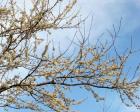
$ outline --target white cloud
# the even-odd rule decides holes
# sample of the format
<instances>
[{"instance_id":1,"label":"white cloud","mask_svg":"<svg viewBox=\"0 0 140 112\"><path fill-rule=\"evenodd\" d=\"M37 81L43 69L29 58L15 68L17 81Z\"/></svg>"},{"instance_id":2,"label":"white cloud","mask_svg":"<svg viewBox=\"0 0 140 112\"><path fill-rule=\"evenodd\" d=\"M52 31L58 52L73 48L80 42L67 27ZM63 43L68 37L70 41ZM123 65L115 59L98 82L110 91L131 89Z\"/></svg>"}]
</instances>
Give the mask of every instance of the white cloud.
<instances>
[{"instance_id":1,"label":"white cloud","mask_svg":"<svg viewBox=\"0 0 140 112\"><path fill-rule=\"evenodd\" d=\"M94 30L98 31L96 32L101 32L105 30L107 28L111 28L112 24L119 24L120 18L123 17L123 25L127 27L126 32L128 31L132 31L140 25L138 22L140 17L140 13L137 13L140 11L140 7L137 6L140 5L140 0L133 0L135 1L127 0L88 0L88 3L87 0L81 0L80 2L79 0L79 5L81 8L81 14L85 16L86 15L88 15L91 11L94 17Z\"/></svg>"}]
</instances>

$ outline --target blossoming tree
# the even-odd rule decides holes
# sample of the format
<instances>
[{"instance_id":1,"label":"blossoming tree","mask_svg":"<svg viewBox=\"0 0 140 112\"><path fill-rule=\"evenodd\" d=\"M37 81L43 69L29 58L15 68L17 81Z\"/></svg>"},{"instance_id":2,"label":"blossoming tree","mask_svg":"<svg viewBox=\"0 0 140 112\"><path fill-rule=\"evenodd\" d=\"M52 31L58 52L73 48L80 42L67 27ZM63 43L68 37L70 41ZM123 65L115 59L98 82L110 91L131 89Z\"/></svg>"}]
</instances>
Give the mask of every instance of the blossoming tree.
<instances>
[{"instance_id":1,"label":"blossoming tree","mask_svg":"<svg viewBox=\"0 0 140 112\"><path fill-rule=\"evenodd\" d=\"M57 112L68 112L72 111L70 107L74 104L79 103L72 98L67 96L65 92L69 92L73 87L77 86L93 94L93 96L97 101L104 100L104 98L100 97L94 88L107 89L111 89L117 92L120 96L121 101L128 106L133 105L139 107L138 103L139 97L136 93L139 88L140 84L140 79L134 80L129 80L124 70L125 64L129 56L133 53L132 49L127 50L126 54L118 54L114 46L115 39L117 31L112 35L112 43L108 45L105 43L96 42L98 43L91 45L92 44L87 42L89 38L84 36L80 30L79 25L83 20L76 22L77 16L78 18L77 12L72 13L76 0L32 0L28 0L29 4L25 3L28 1L21 0L23 3L23 7L20 7L16 0L7 0L1 1L0 14L0 108L29 109L33 111L47 111L47 109L51 109ZM56 47L53 42L47 41L47 36L41 37L38 35L42 32L50 35L55 30L60 30L70 29L72 28L77 29L81 35L81 39L75 42L72 39L70 46L64 52L60 50L56 52ZM75 43L77 49L72 57L72 53L67 54L70 48ZM112 51L114 47L115 55L108 56L108 52ZM40 47L41 42L46 44L42 44ZM75 32L75 37L77 35ZM39 51L39 47L41 50Z\"/></svg>"}]
</instances>

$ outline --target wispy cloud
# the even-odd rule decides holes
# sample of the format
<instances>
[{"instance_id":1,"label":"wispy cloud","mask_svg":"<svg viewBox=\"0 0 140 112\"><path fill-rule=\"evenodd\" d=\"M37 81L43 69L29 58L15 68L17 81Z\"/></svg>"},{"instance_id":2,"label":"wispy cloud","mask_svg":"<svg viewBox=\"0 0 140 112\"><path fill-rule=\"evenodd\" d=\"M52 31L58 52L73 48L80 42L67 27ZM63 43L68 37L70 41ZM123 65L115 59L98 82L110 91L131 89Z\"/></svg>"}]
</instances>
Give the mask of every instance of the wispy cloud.
<instances>
[{"instance_id":1,"label":"wispy cloud","mask_svg":"<svg viewBox=\"0 0 140 112\"><path fill-rule=\"evenodd\" d=\"M82 15L86 15L90 13L93 14L94 18L94 30L97 30L95 31L100 32L106 29L107 28L111 28L112 24L118 24L120 20L121 16L123 19L123 23L124 31L127 32L133 32L136 28L140 26L140 23L138 23L140 16L140 0L107 0L82 0L80 1L79 2L79 6L81 7L81 11Z\"/></svg>"}]
</instances>

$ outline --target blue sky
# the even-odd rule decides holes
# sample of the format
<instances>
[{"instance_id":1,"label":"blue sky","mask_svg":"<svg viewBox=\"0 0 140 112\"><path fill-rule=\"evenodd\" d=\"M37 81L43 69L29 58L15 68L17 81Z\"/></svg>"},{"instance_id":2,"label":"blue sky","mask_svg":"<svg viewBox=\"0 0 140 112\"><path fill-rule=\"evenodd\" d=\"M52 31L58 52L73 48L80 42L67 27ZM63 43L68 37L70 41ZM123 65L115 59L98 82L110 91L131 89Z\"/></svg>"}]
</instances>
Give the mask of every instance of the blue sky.
<instances>
[{"instance_id":1,"label":"blue sky","mask_svg":"<svg viewBox=\"0 0 140 112\"><path fill-rule=\"evenodd\" d=\"M140 40L140 21L139 23L140 17L140 0L87 0L83 0L79 1L79 6L81 10L81 14L84 16L88 15L93 15L93 24L91 34L91 38L96 39L102 32L106 33L107 28L108 29L112 30L112 26L113 24L117 26L118 25L121 18L122 16L122 24L121 31L119 35L119 39L116 44L117 48L121 51L125 48L129 46L130 46L130 38L132 35L133 39L133 48L137 49L140 48L139 44ZM128 108L123 105L119 99L119 98L116 93L105 90L99 90L101 93L105 95L107 99L105 102L95 103L95 101L91 100L91 97L87 95L88 99L85 103L83 103L81 107L77 108L82 112L103 112L102 108L105 107L105 111L104 112L138 112L135 107ZM132 70L140 61L140 60L138 57L140 54L140 53L136 53L134 56L130 57L130 59L128 65L128 66L131 65L132 66ZM90 21L86 23L90 25ZM108 110L107 108L110 106L110 107ZM85 94L83 93L84 95L82 96L85 96ZM80 96L82 94L81 92Z\"/></svg>"},{"instance_id":2,"label":"blue sky","mask_svg":"<svg viewBox=\"0 0 140 112\"><path fill-rule=\"evenodd\" d=\"M112 30L112 25L114 24L117 26L122 16L122 24L121 31L119 37L120 37L116 44L118 48L120 51L129 46L131 35L133 38L134 48L138 49L139 48L140 48L139 44L140 40L140 21L139 23L140 17L140 0L79 0L77 4L77 8L80 9L80 14L84 17L90 15L93 16L93 24L90 38L94 40L95 39L99 38L100 34L104 32L104 33L108 33L105 31L108 29ZM83 98L87 100L78 106L74 106L75 109L80 111L81 112L103 112L103 108L105 108L105 112L137 112L139 111L134 108L136 107L129 108L125 107L121 102L118 97L117 94L112 91L104 90L98 90L102 95L106 96L106 98L105 102L96 103L94 99L91 98L90 94L85 91L79 90L78 88L74 88L71 94L73 96L78 99ZM64 48L67 46L67 37L70 38L75 33L71 33L71 31L58 31L51 35L55 37L57 36L55 39L56 42L61 41L61 47ZM136 53L136 55L131 57L129 63L127 64L135 67L140 61L139 57L140 53ZM86 22L87 27L87 29L90 24L90 16L89 17ZM25 111L24 109L23 111L19 111L21 112L25 112ZM30 112L28 111L26 111L26 112Z\"/></svg>"}]
</instances>

